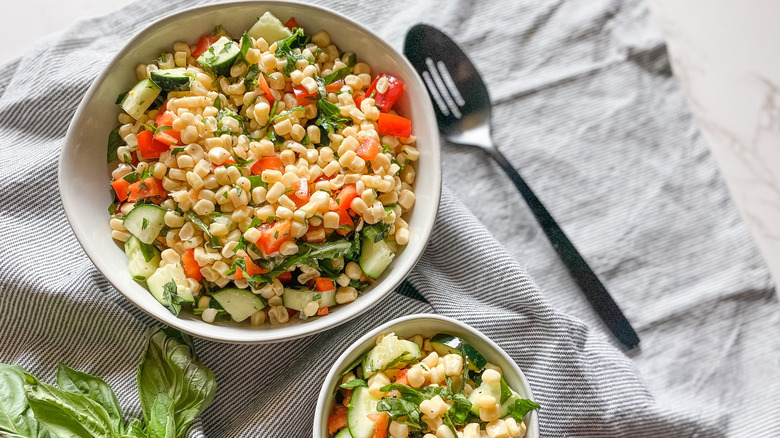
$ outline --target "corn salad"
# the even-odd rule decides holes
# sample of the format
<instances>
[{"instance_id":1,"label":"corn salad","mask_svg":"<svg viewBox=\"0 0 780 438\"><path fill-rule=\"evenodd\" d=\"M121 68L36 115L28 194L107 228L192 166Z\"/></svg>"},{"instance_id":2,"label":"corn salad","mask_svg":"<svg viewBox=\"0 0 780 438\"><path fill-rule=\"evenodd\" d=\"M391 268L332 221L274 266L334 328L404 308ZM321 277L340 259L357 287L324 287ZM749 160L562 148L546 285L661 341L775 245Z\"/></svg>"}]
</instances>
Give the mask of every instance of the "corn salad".
<instances>
[{"instance_id":1,"label":"corn salad","mask_svg":"<svg viewBox=\"0 0 780 438\"><path fill-rule=\"evenodd\" d=\"M180 41L153 63L137 65L138 84L117 100L123 110L118 117L119 125L109 137L109 158L118 162L111 175L115 197L110 224L113 239L125 245L131 275L146 286L157 299L177 315L182 305L189 306L206 322L230 318L255 325L288 323L295 316L304 319L328 314L331 307L352 302L381 275L399 249L412 238L404 214L414 206L415 161L420 158L410 121L394 112L393 105L403 95L404 83L390 74L373 72L369 64L358 62L355 54L339 51L324 30L308 36L291 17L286 26L268 12L236 41L219 27L193 45Z\"/></svg>"},{"instance_id":2,"label":"corn salad","mask_svg":"<svg viewBox=\"0 0 780 438\"><path fill-rule=\"evenodd\" d=\"M523 398L505 382L501 368L487 361L482 354L459 337L440 332L429 339L417 334L405 340L391 333L377 337L375 346L343 376L328 418L328 435L338 437L368 438L378 436L389 436L393 438L512 438L523 437L526 432L525 416L531 411L540 407L534 401Z\"/></svg>"}]
</instances>

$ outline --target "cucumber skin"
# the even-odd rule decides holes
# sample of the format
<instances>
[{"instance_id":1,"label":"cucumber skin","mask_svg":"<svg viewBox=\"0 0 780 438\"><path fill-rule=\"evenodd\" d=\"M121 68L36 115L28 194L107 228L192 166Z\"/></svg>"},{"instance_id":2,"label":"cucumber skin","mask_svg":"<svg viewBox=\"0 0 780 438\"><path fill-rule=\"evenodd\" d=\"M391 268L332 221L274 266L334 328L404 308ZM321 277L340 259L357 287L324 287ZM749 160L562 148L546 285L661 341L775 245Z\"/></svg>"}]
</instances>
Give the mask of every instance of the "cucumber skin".
<instances>
[{"instance_id":1,"label":"cucumber skin","mask_svg":"<svg viewBox=\"0 0 780 438\"><path fill-rule=\"evenodd\" d=\"M215 77L223 76L228 77L232 66L240 53L240 49L233 41L226 37L221 37L218 41L213 44L196 59L201 67ZM227 52L223 52L224 47L230 43L230 48Z\"/></svg>"},{"instance_id":2,"label":"cucumber skin","mask_svg":"<svg viewBox=\"0 0 780 438\"><path fill-rule=\"evenodd\" d=\"M374 427L373 422L366 417L368 414L377 413L376 404L380 401L377 399L373 399L369 393L367 387L358 387L353 393L348 406L347 422L350 436L354 438L372 438L374 435ZM365 403L368 403L368 409L365 409ZM368 398L364 403L363 398Z\"/></svg>"},{"instance_id":3,"label":"cucumber skin","mask_svg":"<svg viewBox=\"0 0 780 438\"><path fill-rule=\"evenodd\" d=\"M391 342L397 343L403 343L402 347L400 347L394 357L388 357L382 358L376 356L384 350L388 350L386 342L390 342L389 334L377 345L370 350L364 359L361 366L366 379L372 376L377 372L387 369L387 365L405 352L408 352L412 355L394 365L413 362L422 358L422 353L418 345L412 341L397 339ZM379 359L383 360L380 363Z\"/></svg>"},{"instance_id":4,"label":"cucumber skin","mask_svg":"<svg viewBox=\"0 0 780 438\"><path fill-rule=\"evenodd\" d=\"M443 333L438 333L430 339L431 344L434 349L439 355L454 354L460 354L459 347L462 347L468 361L469 369L476 371L481 371L487 363L486 358L475 348L460 338L456 336Z\"/></svg>"},{"instance_id":5,"label":"cucumber skin","mask_svg":"<svg viewBox=\"0 0 780 438\"><path fill-rule=\"evenodd\" d=\"M265 12L251 28L247 33L250 36L256 39L263 38L269 45L277 41L282 40L292 35L292 34L279 19L269 12Z\"/></svg>"},{"instance_id":6,"label":"cucumber skin","mask_svg":"<svg viewBox=\"0 0 780 438\"><path fill-rule=\"evenodd\" d=\"M137 277L141 277L145 280L154 273L159 265L161 252L156 247L152 247L155 254L153 258L147 262L140 248L141 242L135 236L131 236L125 243L124 249L126 254L128 257L128 270L130 275L135 278Z\"/></svg>"},{"instance_id":7,"label":"cucumber skin","mask_svg":"<svg viewBox=\"0 0 780 438\"><path fill-rule=\"evenodd\" d=\"M395 253L385 239L378 242L373 242L372 240L363 238L361 253L359 261L359 265L366 275L374 279L378 279L395 257Z\"/></svg>"},{"instance_id":8,"label":"cucumber skin","mask_svg":"<svg viewBox=\"0 0 780 438\"><path fill-rule=\"evenodd\" d=\"M185 68L175 68L177 69L161 70L155 70L150 73L150 79L165 92L178 91L186 91L190 90L190 85L194 75L187 72ZM170 75L174 70L181 72L179 77Z\"/></svg>"},{"instance_id":9,"label":"cucumber skin","mask_svg":"<svg viewBox=\"0 0 780 438\"><path fill-rule=\"evenodd\" d=\"M140 81L130 90L121 102L120 107L128 114L132 117L137 120L143 116L148 108L150 107L157 97L161 92L161 88L148 78ZM145 95L142 101L138 102L140 92Z\"/></svg>"},{"instance_id":10,"label":"cucumber skin","mask_svg":"<svg viewBox=\"0 0 780 438\"><path fill-rule=\"evenodd\" d=\"M265 301L261 298L248 290L235 288L226 288L213 293L212 298L216 300L231 316L237 322L243 321L259 310L263 309L266 305ZM234 302L238 298L238 303Z\"/></svg>"},{"instance_id":11,"label":"cucumber skin","mask_svg":"<svg viewBox=\"0 0 780 438\"><path fill-rule=\"evenodd\" d=\"M315 300L319 303L319 307L330 307L336 305L335 296L336 290L322 292L318 291L288 289L286 288L282 296L284 306L299 311L303 311L303 308L308 301L314 301L315 296L319 295L319 299Z\"/></svg>"},{"instance_id":12,"label":"cucumber skin","mask_svg":"<svg viewBox=\"0 0 780 438\"><path fill-rule=\"evenodd\" d=\"M123 224L127 230L140 241L146 244L152 244L164 226L164 216L166 211L160 207L150 204L143 204L141 205L136 205L124 219ZM143 220L145 217L148 222L146 228L143 228Z\"/></svg>"}]
</instances>

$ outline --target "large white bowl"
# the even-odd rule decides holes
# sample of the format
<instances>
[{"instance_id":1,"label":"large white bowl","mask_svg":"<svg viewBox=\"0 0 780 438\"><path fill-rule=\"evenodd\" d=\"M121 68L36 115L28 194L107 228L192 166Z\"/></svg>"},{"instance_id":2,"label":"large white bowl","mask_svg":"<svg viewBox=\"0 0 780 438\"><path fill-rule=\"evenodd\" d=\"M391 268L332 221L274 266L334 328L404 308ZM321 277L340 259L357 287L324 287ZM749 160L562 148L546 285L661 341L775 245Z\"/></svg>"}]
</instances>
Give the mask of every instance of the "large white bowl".
<instances>
[{"instance_id":1,"label":"large white bowl","mask_svg":"<svg viewBox=\"0 0 780 438\"><path fill-rule=\"evenodd\" d=\"M291 339L319 332L343 323L367 310L398 286L421 256L431 232L439 204L441 180L437 122L425 87L408 61L385 42L363 26L335 12L311 5L276 1L251 1L219 4L195 8L163 18L139 33L118 53L89 89L78 108L68 130L59 165L59 187L65 212L78 240L91 260L101 272L127 299L161 322L198 337L218 341L238 343L258 343ZM308 33L326 30L340 50L356 52L359 60L370 64L373 72L389 72L405 81L406 91L397 104L399 112L412 120L420 152L415 186L416 204L408 216L411 240L378 281L353 303L336 308L330 315L306 321L295 320L287 325L252 327L248 324L220 323L208 324L186 311L175 317L129 276L125 253L111 238L107 208L112 200L106 154L108 133L117 125L118 107L115 103L116 96L136 84L135 65L152 61L163 51L170 49L175 41L194 41L220 24L233 36L241 36L267 9L284 21L292 15Z\"/></svg>"},{"instance_id":2,"label":"large white bowl","mask_svg":"<svg viewBox=\"0 0 780 438\"><path fill-rule=\"evenodd\" d=\"M529 384L523 373L514 361L494 342L476 329L452 318L431 314L414 314L392 320L364 335L343 352L328 372L319 395L313 423L313 438L328 438L327 425L328 415L335 400L335 394L347 367L355 362L363 354L375 345L376 338L381 334L394 333L399 336L407 338L419 334L425 337L430 337L438 333L446 333L460 337L476 348L489 362L500 366L507 384L524 398L533 400L533 395ZM523 418L527 428L525 438L539 438L538 412L533 410Z\"/></svg>"}]
</instances>

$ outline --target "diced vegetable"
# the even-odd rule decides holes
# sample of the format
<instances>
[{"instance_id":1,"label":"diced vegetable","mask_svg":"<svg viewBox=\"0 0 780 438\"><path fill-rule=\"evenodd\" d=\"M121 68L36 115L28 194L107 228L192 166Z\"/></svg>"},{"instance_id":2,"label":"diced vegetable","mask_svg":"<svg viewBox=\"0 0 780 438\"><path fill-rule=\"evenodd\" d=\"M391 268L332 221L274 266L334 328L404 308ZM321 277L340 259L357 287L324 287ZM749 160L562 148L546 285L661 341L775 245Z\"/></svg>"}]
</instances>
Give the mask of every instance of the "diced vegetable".
<instances>
[{"instance_id":1,"label":"diced vegetable","mask_svg":"<svg viewBox=\"0 0 780 438\"><path fill-rule=\"evenodd\" d=\"M399 338L393 334L388 334L383 338L381 342L371 349L363 360L362 366L364 377L368 379L379 371L385 370L389 368L404 368L406 364L414 362L422 358L422 353L420 348L416 343Z\"/></svg>"},{"instance_id":2,"label":"diced vegetable","mask_svg":"<svg viewBox=\"0 0 780 438\"><path fill-rule=\"evenodd\" d=\"M269 255L278 252L283 243L292 239L290 233L291 221L282 221L269 224L263 224L260 226L261 236L257 243L261 246L266 255Z\"/></svg>"},{"instance_id":3,"label":"diced vegetable","mask_svg":"<svg viewBox=\"0 0 780 438\"><path fill-rule=\"evenodd\" d=\"M192 51L192 57L197 58L203 53L215 42L220 38L219 36L208 34L210 35L204 35L200 37L197 43L195 50Z\"/></svg>"},{"instance_id":4,"label":"diced vegetable","mask_svg":"<svg viewBox=\"0 0 780 438\"><path fill-rule=\"evenodd\" d=\"M378 142L372 137L366 136L364 140L360 143L356 151L357 155L361 158L367 161L373 160L378 154L380 150L380 146Z\"/></svg>"},{"instance_id":5,"label":"diced vegetable","mask_svg":"<svg viewBox=\"0 0 780 438\"><path fill-rule=\"evenodd\" d=\"M202 275L199 264L197 262L194 257L194 248L190 248L181 255L182 265L186 276L200 282L201 278L202 280Z\"/></svg>"},{"instance_id":6,"label":"diced vegetable","mask_svg":"<svg viewBox=\"0 0 780 438\"><path fill-rule=\"evenodd\" d=\"M139 239L143 244L152 244L155 240L164 226L164 222L165 210L155 205L149 204L137 204L128 214L124 219L123 224L128 232Z\"/></svg>"},{"instance_id":7,"label":"diced vegetable","mask_svg":"<svg viewBox=\"0 0 780 438\"><path fill-rule=\"evenodd\" d=\"M176 294L182 301L189 302L194 302L193 294L181 265L177 263L165 265L159 268L151 275L147 279L147 285L151 294L162 304L166 306L172 304L172 296L166 287L172 280L176 287Z\"/></svg>"},{"instance_id":8,"label":"diced vegetable","mask_svg":"<svg viewBox=\"0 0 780 438\"><path fill-rule=\"evenodd\" d=\"M240 322L250 317L251 315L264 308L266 304L262 298L248 290L235 288L226 288L212 294L212 298L216 300L231 316L234 321Z\"/></svg>"},{"instance_id":9,"label":"diced vegetable","mask_svg":"<svg viewBox=\"0 0 780 438\"><path fill-rule=\"evenodd\" d=\"M131 184L128 188L128 196L127 200L130 202L136 202L140 200L145 199L156 204L160 203L164 200L167 193L162 186L162 182L153 177L149 177Z\"/></svg>"},{"instance_id":10,"label":"diced vegetable","mask_svg":"<svg viewBox=\"0 0 780 438\"><path fill-rule=\"evenodd\" d=\"M197 61L204 70L216 77L221 76L229 76L231 68L238 58L240 51L240 47L229 38L222 36L197 58Z\"/></svg>"},{"instance_id":11,"label":"diced vegetable","mask_svg":"<svg viewBox=\"0 0 780 438\"><path fill-rule=\"evenodd\" d=\"M161 88L149 79L143 79L134 86L124 97L120 105L124 111L136 120L141 118L152 104L161 92Z\"/></svg>"},{"instance_id":12,"label":"diced vegetable","mask_svg":"<svg viewBox=\"0 0 780 438\"><path fill-rule=\"evenodd\" d=\"M267 157L260 159L251 166L251 172L256 175L261 175L263 171L268 170L276 170L284 173L284 165L279 157L273 156L275 157Z\"/></svg>"},{"instance_id":13,"label":"diced vegetable","mask_svg":"<svg viewBox=\"0 0 780 438\"><path fill-rule=\"evenodd\" d=\"M344 428L347 427L347 415L348 409L344 406L338 404L333 407L333 409L328 417L327 426L329 435L332 435Z\"/></svg>"},{"instance_id":14,"label":"diced vegetable","mask_svg":"<svg viewBox=\"0 0 780 438\"><path fill-rule=\"evenodd\" d=\"M184 68L172 68L174 69L156 70L151 71L150 75L150 79L164 91L168 92L173 91L186 91L190 89L190 85L195 76L194 74L190 73Z\"/></svg>"},{"instance_id":15,"label":"diced vegetable","mask_svg":"<svg viewBox=\"0 0 780 438\"><path fill-rule=\"evenodd\" d=\"M124 202L128 198L130 182L129 182L124 179L120 178L120 179L113 181L111 184L115 191L118 198L120 202Z\"/></svg>"},{"instance_id":16,"label":"diced vegetable","mask_svg":"<svg viewBox=\"0 0 780 438\"><path fill-rule=\"evenodd\" d=\"M282 40L292 35L291 31L283 25L281 21L269 12L265 12L252 27L248 32L248 35L256 39L263 38L269 45L277 41Z\"/></svg>"},{"instance_id":17,"label":"diced vegetable","mask_svg":"<svg viewBox=\"0 0 780 438\"><path fill-rule=\"evenodd\" d=\"M411 120L400 116L387 113L381 113L379 116L377 132L381 135L390 135L400 137L407 137L411 136Z\"/></svg>"},{"instance_id":18,"label":"diced vegetable","mask_svg":"<svg viewBox=\"0 0 780 438\"><path fill-rule=\"evenodd\" d=\"M154 132L151 130L144 130L138 133L137 138L140 153L144 159L159 159L161 154L166 151L170 150L170 146L154 138Z\"/></svg>"},{"instance_id":19,"label":"diced vegetable","mask_svg":"<svg viewBox=\"0 0 780 438\"><path fill-rule=\"evenodd\" d=\"M348 209L351 203L357 196L356 188L355 184L349 184L344 186L335 199L339 209L344 210Z\"/></svg>"},{"instance_id":20,"label":"diced vegetable","mask_svg":"<svg viewBox=\"0 0 780 438\"><path fill-rule=\"evenodd\" d=\"M124 249L128 259L128 270L131 276L137 280L144 280L154 273L159 266L160 260L160 250L154 246L144 244L133 235L125 243Z\"/></svg>"},{"instance_id":21,"label":"diced vegetable","mask_svg":"<svg viewBox=\"0 0 780 438\"><path fill-rule=\"evenodd\" d=\"M405 88L403 81L393 76L385 74L379 74L365 92L365 96L372 96L372 93L376 104L381 110L382 112L386 112L390 111L395 103L403 94ZM388 85L387 90L383 93L379 93L377 89L377 84L382 78L386 78Z\"/></svg>"},{"instance_id":22,"label":"diced vegetable","mask_svg":"<svg viewBox=\"0 0 780 438\"><path fill-rule=\"evenodd\" d=\"M315 279L315 289L318 291L323 292L332 290L336 289L332 280L328 278L323 277L319 277Z\"/></svg>"},{"instance_id":23,"label":"diced vegetable","mask_svg":"<svg viewBox=\"0 0 780 438\"><path fill-rule=\"evenodd\" d=\"M300 27L297 21L294 17L290 17L290 19L285 23L285 27L286 27L291 30L292 30L295 28Z\"/></svg>"}]
</instances>

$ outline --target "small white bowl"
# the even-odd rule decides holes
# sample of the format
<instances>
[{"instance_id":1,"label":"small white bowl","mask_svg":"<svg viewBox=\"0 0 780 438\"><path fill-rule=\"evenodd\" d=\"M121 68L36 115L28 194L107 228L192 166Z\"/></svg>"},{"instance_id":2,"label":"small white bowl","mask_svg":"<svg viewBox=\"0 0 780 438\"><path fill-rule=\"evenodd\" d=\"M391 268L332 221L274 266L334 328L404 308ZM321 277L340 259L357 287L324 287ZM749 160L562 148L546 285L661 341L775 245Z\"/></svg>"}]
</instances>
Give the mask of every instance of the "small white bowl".
<instances>
[{"instance_id":1,"label":"small white bowl","mask_svg":"<svg viewBox=\"0 0 780 438\"><path fill-rule=\"evenodd\" d=\"M122 48L88 90L77 110L68 130L59 165L59 187L64 210L78 240L91 260L105 277L131 302L161 322L198 337L217 341L237 343L258 343L293 339L325 330L343 323L363 313L397 287L417 262L425 247L432 230L439 204L441 180L438 130L433 108L424 85L409 62L389 45L363 26L335 12L312 5L278 1L251 1L218 4L190 9L161 19L142 31ZM178 41L195 42L199 36L210 31L220 24L234 37L249 29L264 11L270 11L284 21L292 15L309 34L325 29L340 50L356 52L359 60L371 65L373 72L390 72L405 81L406 91L397 104L400 113L411 119L420 152L415 187L416 205L408 216L411 235L410 243L399 254L380 279L353 303L335 308L331 314L306 321L295 320L287 325L252 327L247 323L237 324L231 322L208 324L193 314L183 311L178 318L173 315L130 277L124 252L112 239L107 209L111 201L109 168L106 162L107 137L116 126L119 109L114 100L137 82L135 66L152 61Z\"/></svg>"},{"instance_id":2,"label":"small white bowl","mask_svg":"<svg viewBox=\"0 0 780 438\"><path fill-rule=\"evenodd\" d=\"M459 321L448 317L432 314L414 314L392 320L364 335L343 352L328 372L319 395L313 423L313 438L328 438L327 427L328 415L335 401L334 397L340 383L342 375L347 371L346 367L353 363L363 354L375 345L376 338L381 334L394 333L399 336L407 338L419 334L425 337L430 337L438 333L447 333L460 337L476 348L488 361L501 367L506 382L524 398L533 400L533 394L526 378L515 362L493 341L477 330ZM527 427L526 438L539 438L538 412L534 410L525 416L524 421Z\"/></svg>"}]
</instances>

